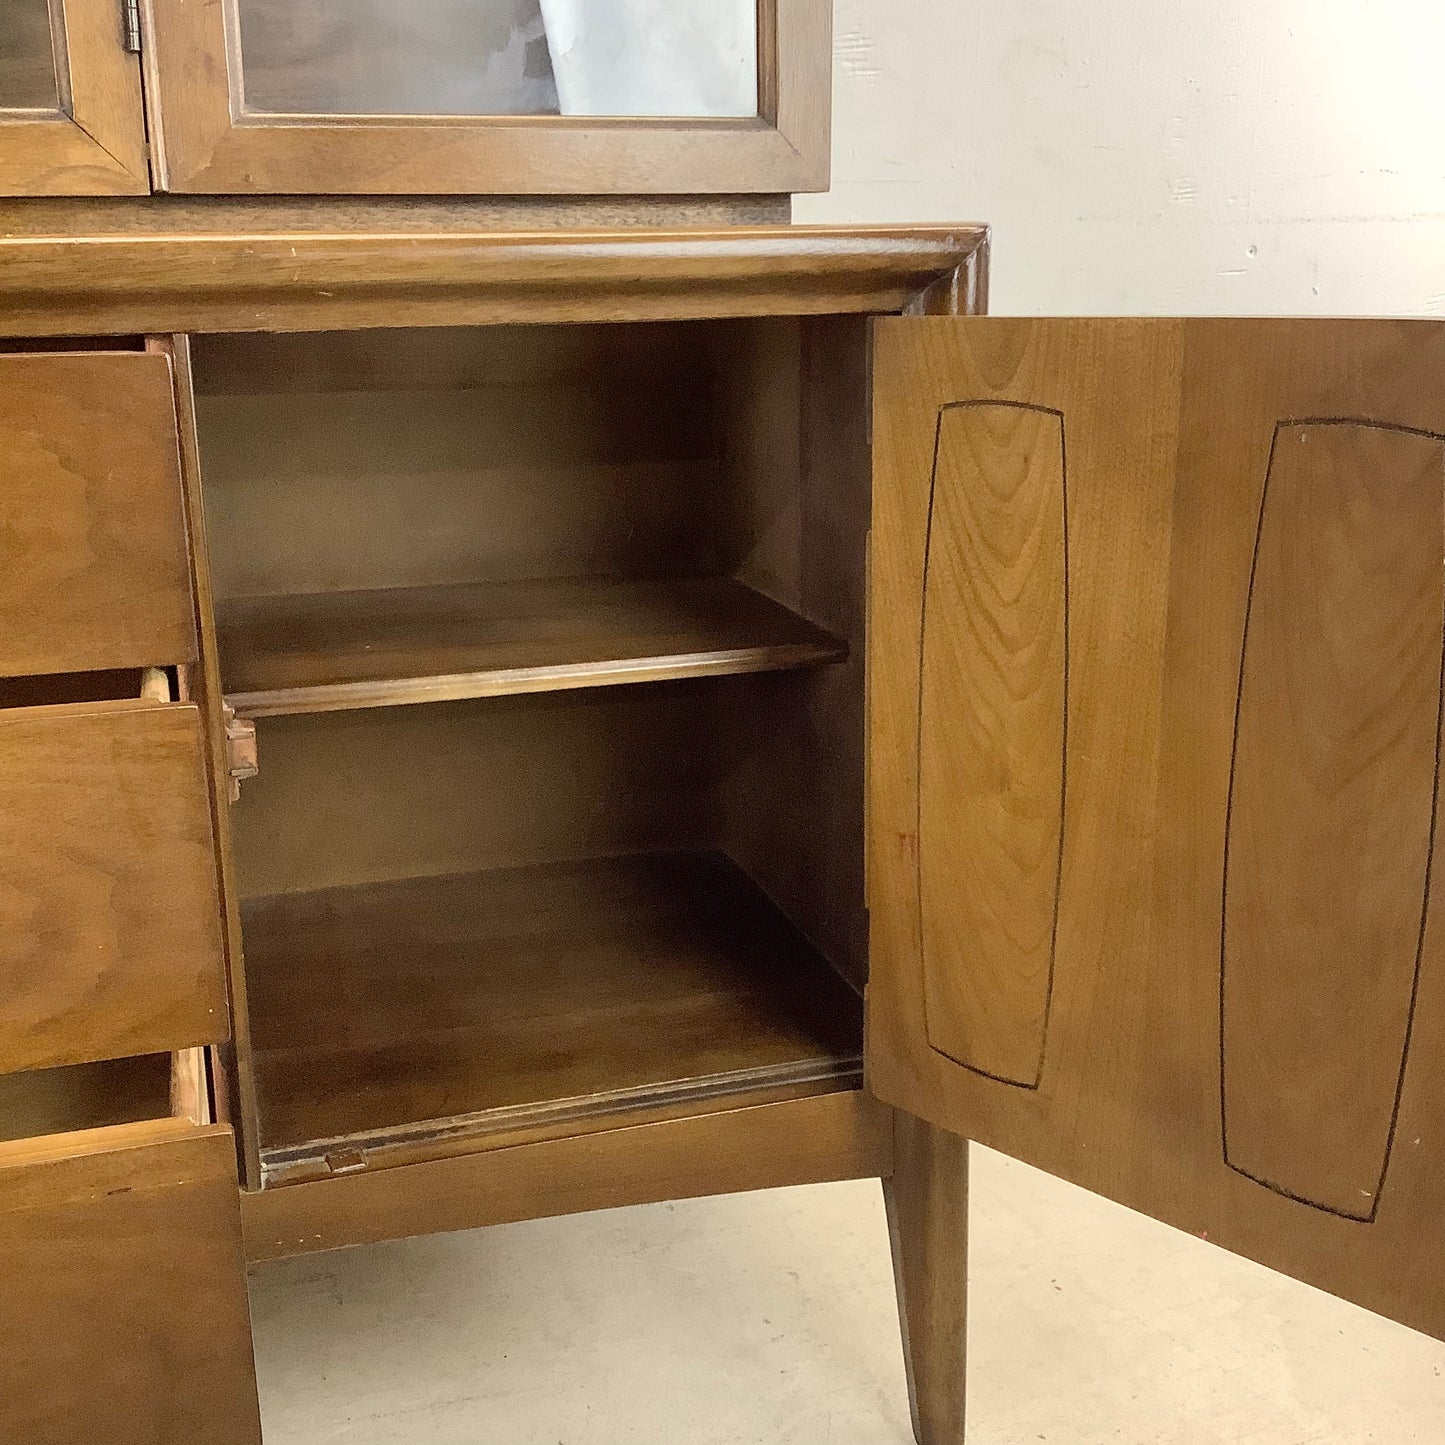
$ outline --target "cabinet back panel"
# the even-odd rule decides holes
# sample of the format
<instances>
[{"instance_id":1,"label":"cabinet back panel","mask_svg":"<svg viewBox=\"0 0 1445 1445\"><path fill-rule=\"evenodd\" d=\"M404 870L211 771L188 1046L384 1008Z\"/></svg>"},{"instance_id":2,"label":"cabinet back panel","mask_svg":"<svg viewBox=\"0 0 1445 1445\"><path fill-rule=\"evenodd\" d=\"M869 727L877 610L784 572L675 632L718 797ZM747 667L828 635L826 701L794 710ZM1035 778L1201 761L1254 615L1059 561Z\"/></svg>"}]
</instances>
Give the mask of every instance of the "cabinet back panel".
<instances>
[{"instance_id":1,"label":"cabinet back panel","mask_svg":"<svg viewBox=\"0 0 1445 1445\"><path fill-rule=\"evenodd\" d=\"M703 685L660 685L264 719L259 723L260 776L244 785L241 803L233 810L241 894L246 897L568 859L707 846L711 833L709 782L716 769Z\"/></svg>"},{"instance_id":2,"label":"cabinet back panel","mask_svg":"<svg viewBox=\"0 0 1445 1445\"><path fill-rule=\"evenodd\" d=\"M737 539L720 480L715 349L719 328L708 325L617 325L495 328L200 338L196 347L197 404L213 573L218 597L586 575L651 575L727 571L747 539Z\"/></svg>"}]
</instances>

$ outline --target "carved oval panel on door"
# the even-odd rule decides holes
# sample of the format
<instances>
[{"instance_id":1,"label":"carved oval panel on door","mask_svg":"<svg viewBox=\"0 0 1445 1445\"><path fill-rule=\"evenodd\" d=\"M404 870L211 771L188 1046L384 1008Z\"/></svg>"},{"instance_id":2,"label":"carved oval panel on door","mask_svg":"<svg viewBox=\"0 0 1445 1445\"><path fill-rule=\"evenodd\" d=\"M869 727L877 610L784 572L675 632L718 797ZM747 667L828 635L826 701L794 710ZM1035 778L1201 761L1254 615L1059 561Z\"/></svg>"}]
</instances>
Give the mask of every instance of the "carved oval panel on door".
<instances>
[{"instance_id":1,"label":"carved oval panel on door","mask_svg":"<svg viewBox=\"0 0 1445 1445\"><path fill-rule=\"evenodd\" d=\"M1442 566L1445 562L1445 438L1372 422L1321 420L1278 425L1263 493L1242 656L1226 843L1221 982L1224 1150L1230 1167L1287 1196L1350 1219L1373 1220L1386 1173L1414 1008L1433 843L1442 670Z\"/></svg>"},{"instance_id":2,"label":"carved oval panel on door","mask_svg":"<svg viewBox=\"0 0 1445 1445\"><path fill-rule=\"evenodd\" d=\"M951 404L939 416L929 513L920 676L918 873L928 1037L931 1047L970 1069L1018 1086L1036 1088L1041 1074L1052 980L1063 818L1067 650L1067 564L1064 418L1055 410L1009 402Z\"/></svg>"}]
</instances>

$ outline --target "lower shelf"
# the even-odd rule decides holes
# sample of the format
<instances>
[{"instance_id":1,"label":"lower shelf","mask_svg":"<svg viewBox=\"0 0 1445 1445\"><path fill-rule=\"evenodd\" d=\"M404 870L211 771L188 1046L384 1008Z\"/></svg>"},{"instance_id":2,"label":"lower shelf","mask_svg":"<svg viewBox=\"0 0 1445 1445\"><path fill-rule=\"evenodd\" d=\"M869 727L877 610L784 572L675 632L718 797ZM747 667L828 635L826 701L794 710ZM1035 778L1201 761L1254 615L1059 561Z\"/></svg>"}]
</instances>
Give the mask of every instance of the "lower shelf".
<instances>
[{"instance_id":1,"label":"lower shelf","mask_svg":"<svg viewBox=\"0 0 1445 1445\"><path fill-rule=\"evenodd\" d=\"M277 1183L437 1155L466 1141L556 1129L580 1132L648 1111L700 1110L739 1098L856 1087L861 1073L862 1001L740 871L721 856L668 854L407 880L248 900L242 912L263 1153L268 1182Z\"/></svg>"}]
</instances>

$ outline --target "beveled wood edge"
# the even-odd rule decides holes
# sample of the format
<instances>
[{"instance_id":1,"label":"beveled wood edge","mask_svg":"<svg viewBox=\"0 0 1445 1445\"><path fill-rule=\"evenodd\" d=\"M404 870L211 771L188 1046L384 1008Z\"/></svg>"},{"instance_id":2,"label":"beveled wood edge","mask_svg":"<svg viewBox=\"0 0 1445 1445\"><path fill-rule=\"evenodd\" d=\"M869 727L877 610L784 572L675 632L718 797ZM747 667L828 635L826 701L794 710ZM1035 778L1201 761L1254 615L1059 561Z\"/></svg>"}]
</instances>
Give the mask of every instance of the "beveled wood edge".
<instances>
[{"instance_id":1,"label":"beveled wood edge","mask_svg":"<svg viewBox=\"0 0 1445 1445\"><path fill-rule=\"evenodd\" d=\"M149 236L37 236L0 239L0 336L354 329L368 327L893 312L935 308L980 286L986 225L868 228L773 226L729 229L538 232L177 234Z\"/></svg>"},{"instance_id":2,"label":"beveled wood edge","mask_svg":"<svg viewBox=\"0 0 1445 1445\"><path fill-rule=\"evenodd\" d=\"M590 663L490 669L475 672L313 685L227 693L224 701L242 718L283 716L585 689L705 677L799 670L841 661L846 657L846 644L830 646L821 643L798 643Z\"/></svg>"},{"instance_id":3,"label":"beveled wood edge","mask_svg":"<svg viewBox=\"0 0 1445 1445\"><path fill-rule=\"evenodd\" d=\"M113 1154L223 1135L229 1137L231 1131L223 1125L201 1125L186 1117L169 1116L133 1122L0 1142L0 1171L57 1165L98 1155Z\"/></svg>"},{"instance_id":4,"label":"beveled wood edge","mask_svg":"<svg viewBox=\"0 0 1445 1445\"><path fill-rule=\"evenodd\" d=\"M177 194L702 194L735 191L790 193L827 190L831 159L832 0L765 0L759 10L759 70L759 115L745 118L643 118L431 117L272 117L244 112L235 67L230 63L232 8L229 4L188 5L179 0L141 0L146 37L146 94L158 189ZM379 140L384 144L386 165L377 165Z\"/></svg>"},{"instance_id":5,"label":"beveled wood edge","mask_svg":"<svg viewBox=\"0 0 1445 1445\"><path fill-rule=\"evenodd\" d=\"M199 716L198 709L191 703L165 700L143 695L128 697L29 705L18 707L0 707L0 727L21 727L44 723L60 723L108 717L118 714L142 713L156 715L192 713Z\"/></svg>"},{"instance_id":6,"label":"beveled wood edge","mask_svg":"<svg viewBox=\"0 0 1445 1445\"><path fill-rule=\"evenodd\" d=\"M242 1213L247 1259L251 1262L387 1240L639 1204L810 1183L890 1176L893 1167L894 1113L861 1089L470 1154L242 1194Z\"/></svg>"}]
</instances>

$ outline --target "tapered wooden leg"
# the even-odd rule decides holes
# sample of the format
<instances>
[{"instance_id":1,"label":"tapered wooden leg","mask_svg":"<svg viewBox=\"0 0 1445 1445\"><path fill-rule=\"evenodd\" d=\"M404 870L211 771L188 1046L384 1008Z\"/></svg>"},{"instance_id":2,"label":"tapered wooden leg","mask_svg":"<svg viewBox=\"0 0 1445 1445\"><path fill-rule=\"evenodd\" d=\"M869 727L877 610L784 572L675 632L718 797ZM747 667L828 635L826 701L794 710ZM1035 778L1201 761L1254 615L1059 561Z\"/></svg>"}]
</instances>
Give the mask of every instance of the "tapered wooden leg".
<instances>
[{"instance_id":1,"label":"tapered wooden leg","mask_svg":"<svg viewBox=\"0 0 1445 1445\"><path fill-rule=\"evenodd\" d=\"M968 1142L900 1111L896 1116L895 1173L884 1185L914 1430L919 1445L963 1445L965 1416Z\"/></svg>"}]
</instances>

